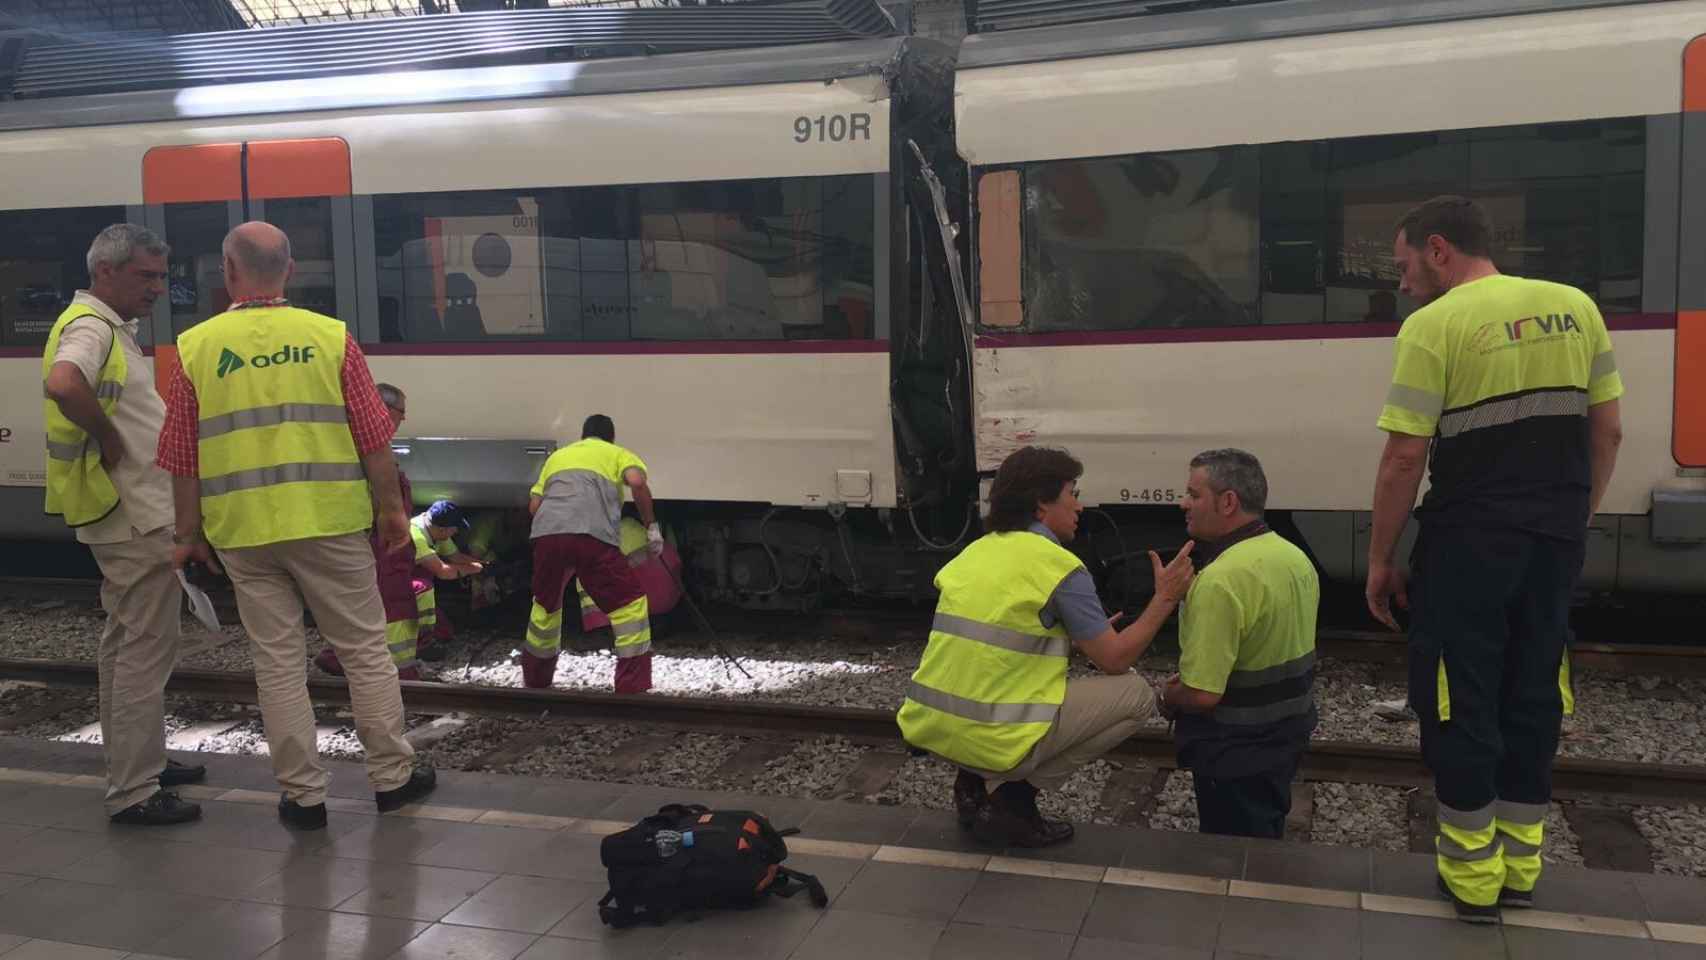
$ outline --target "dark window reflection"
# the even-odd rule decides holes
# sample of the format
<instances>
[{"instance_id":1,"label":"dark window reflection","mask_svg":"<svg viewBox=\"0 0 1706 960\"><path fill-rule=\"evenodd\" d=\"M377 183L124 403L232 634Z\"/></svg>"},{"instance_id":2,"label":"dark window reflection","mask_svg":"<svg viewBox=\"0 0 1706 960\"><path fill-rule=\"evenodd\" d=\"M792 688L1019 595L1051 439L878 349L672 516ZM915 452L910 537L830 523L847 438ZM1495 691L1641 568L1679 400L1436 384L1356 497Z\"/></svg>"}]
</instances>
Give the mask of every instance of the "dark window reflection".
<instances>
[{"instance_id":1,"label":"dark window reflection","mask_svg":"<svg viewBox=\"0 0 1706 960\"><path fill-rule=\"evenodd\" d=\"M1257 164L1252 148L1223 149L1032 164L1025 169L1027 319L1037 329L1121 329L1240 325L1255 322L1257 294Z\"/></svg>"},{"instance_id":2,"label":"dark window reflection","mask_svg":"<svg viewBox=\"0 0 1706 960\"><path fill-rule=\"evenodd\" d=\"M199 322L224 311L230 304L230 296L225 288L222 266L222 243L231 226L228 204L224 201L170 204L165 207L165 239L171 248L168 264L168 291L174 335L180 334Z\"/></svg>"},{"instance_id":3,"label":"dark window reflection","mask_svg":"<svg viewBox=\"0 0 1706 960\"><path fill-rule=\"evenodd\" d=\"M470 340L494 337L584 340L646 340L870 338L874 314L872 181L868 175L617 187L537 189L380 196L374 202L382 333L385 340Z\"/></svg>"},{"instance_id":4,"label":"dark window reflection","mask_svg":"<svg viewBox=\"0 0 1706 960\"><path fill-rule=\"evenodd\" d=\"M290 240L294 269L284 291L291 305L333 317L339 316L337 303L330 199L325 197L266 199L264 209L265 220L284 231Z\"/></svg>"},{"instance_id":5,"label":"dark window reflection","mask_svg":"<svg viewBox=\"0 0 1706 960\"><path fill-rule=\"evenodd\" d=\"M1504 272L1572 284L1593 295L1606 313L1640 310L1644 219L1645 120L1624 119L1306 142L1030 164L1025 167L1026 326L1043 331L1400 321L1415 308L1398 290L1391 256L1394 223L1415 203L1441 193L1470 194L1485 205L1495 223L1494 259Z\"/></svg>"},{"instance_id":6,"label":"dark window reflection","mask_svg":"<svg viewBox=\"0 0 1706 960\"><path fill-rule=\"evenodd\" d=\"M0 343L10 346L43 346L52 327L77 290L87 288L86 254L95 236L105 227L126 220L124 207L93 207L0 212Z\"/></svg>"}]
</instances>

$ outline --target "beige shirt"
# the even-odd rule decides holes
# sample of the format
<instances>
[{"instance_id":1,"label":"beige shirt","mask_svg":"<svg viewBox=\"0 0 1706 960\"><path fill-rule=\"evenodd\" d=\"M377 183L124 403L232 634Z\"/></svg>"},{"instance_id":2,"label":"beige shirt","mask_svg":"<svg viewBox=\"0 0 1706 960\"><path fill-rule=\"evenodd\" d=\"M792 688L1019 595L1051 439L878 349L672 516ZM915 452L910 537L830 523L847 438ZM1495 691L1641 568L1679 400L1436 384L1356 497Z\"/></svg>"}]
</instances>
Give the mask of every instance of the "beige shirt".
<instances>
[{"instance_id":1,"label":"beige shirt","mask_svg":"<svg viewBox=\"0 0 1706 960\"><path fill-rule=\"evenodd\" d=\"M156 388L153 362L144 355L136 339L138 321L120 319L110 307L86 291L77 291L72 302L111 321L114 326L95 318L74 320L63 329L54 360L76 365L92 389L97 383L117 331L117 346L124 350L127 363L124 390L110 416L127 452L110 476L120 497L120 505L104 520L75 529L78 541L90 545L122 542L173 524L175 516L170 475L155 465L155 453L166 416L165 405Z\"/></svg>"}]
</instances>

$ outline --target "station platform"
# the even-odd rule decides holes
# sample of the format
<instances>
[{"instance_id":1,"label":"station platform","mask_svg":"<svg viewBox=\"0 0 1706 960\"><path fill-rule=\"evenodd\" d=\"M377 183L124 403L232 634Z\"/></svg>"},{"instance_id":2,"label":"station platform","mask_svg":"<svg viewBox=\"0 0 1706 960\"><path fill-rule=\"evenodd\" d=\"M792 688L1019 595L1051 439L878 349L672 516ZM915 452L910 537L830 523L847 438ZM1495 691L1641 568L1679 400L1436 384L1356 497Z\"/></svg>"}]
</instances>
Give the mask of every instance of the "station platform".
<instances>
[{"instance_id":1,"label":"station platform","mask_svg":"<svg viewBox=\"0 0 1706 960\"><path fill-rule=\"evenodd\" d=\"M207 783L179 791L204 805L201 822L165 828L112 827L102 813L99 747L0 737L0 960L304 960L308 958L534 960L673 958L1096 960L1104 958L1347 960L1351 958L1513 960L1706 960L1706 880L1548 866L1532 911L1506 910L1501 926L1462 925L1435 895L1431 856L1084 825L1071 843L1043 851L978 849L942 811L443 771L430 802L378 817L360 765L335 763L328 830L293 833L276 820L277 793L266 758L178 753L209 768ZM789 866L818 875L833 899L823 911L801 896L773 900L754 911L710 911L698 918L616 932L598 922L596 903L607 887L597 853L601 836L673 801L757 810L804 833L789 839Z\"/></svg>"}]
</instances>

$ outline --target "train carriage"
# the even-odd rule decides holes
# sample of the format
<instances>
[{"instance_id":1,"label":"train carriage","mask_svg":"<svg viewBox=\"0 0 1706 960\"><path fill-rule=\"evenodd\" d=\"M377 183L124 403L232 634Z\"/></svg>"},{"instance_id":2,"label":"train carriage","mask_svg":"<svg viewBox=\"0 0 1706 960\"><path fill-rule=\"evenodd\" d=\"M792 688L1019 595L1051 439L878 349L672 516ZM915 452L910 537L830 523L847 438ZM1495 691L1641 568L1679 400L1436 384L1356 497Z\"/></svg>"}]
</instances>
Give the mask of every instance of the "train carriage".
<instances>
[{"instance_id":1,"label":"train carriage","mask_svg":"<svg viewBox=\"0 0 1706 960\"><path fill-rule=\"evenodd\" d=\"M1190 456L1206 447L1241 446L1259 454L1271 479L1270 507L1335 580L1360 582L1365 564L1373 475L1383 437L1373 426L1390 378L1391 337L1414 306L1398 293L1391 251L1395 222L1411 204L1447 191L1478 197L1496 221L1496 260L1505 271L1578 285L1601 306L1625 383L1625 439L1614 480L1591 531L1584 587L1699 592L1706 575L1706 345L1705 225L1706 143L1698 112L1706 91L1706 4L1460 0L1422 5L1341 0L1279 0L1104 19L1168 5L980 0L957 63L956 145L968 165L976 220L974 284L979 310L973 397L978 467L989 472L1018 444L1063 444L1085 460L1084 501L1128 509L1116 513L1134 543L1178 541L1176 508Z\"/></svg>"},{"instance_id":2,"label":"train carriage","mask_svg":"<svg viewBox=\"0 0 1706 960\"><path fill-rule=\"evenodd\" d=\"M169 293L145 327L163 384L173 365L175 335L224 308L219 242L242 219L268 219L291 236L297 268L287 293L295 303L345 320L377 375L409 393L408 423L394 447L421 500L450 496L469 508L525 505L525 490L552 447L576 439L586 414L613 414L621 442L642 453L682 535L704 536L707 576L762 594L808 556L877 525L872 512L927 509L946 496L942 450L954 447L942 390L912 387L944 378L942 351L921 342L960 342L958 314L943 313L948 335L918 327L924 244L907 238L937 217L910 215L902 173L929 154L950 159L947 50L900 34L869 0L825 1L702 10L565 10L417 19L175 38L102 50L74 44L29 52L0 114L0 328L4 335L5 444L0 446L0 490L11 534L64 535L41 511L40 344L81 277L83 251L100 226L125 219L150 225L172 245ZM963 527L963 496L947 521Z\"/></svg>"}]
</instances>

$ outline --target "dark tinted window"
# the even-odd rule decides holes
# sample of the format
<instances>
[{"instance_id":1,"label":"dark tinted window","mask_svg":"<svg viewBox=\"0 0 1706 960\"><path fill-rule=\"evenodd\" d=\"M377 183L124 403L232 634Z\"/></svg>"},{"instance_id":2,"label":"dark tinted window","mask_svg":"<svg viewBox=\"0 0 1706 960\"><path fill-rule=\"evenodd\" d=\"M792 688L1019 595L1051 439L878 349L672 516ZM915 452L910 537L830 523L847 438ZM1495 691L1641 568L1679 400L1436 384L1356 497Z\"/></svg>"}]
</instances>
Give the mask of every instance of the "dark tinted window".
<instances>
[{"instance_id":1,"label":"dark tinted window","mask_svg":"<svg viewBox=\"0 0 1706 960\"><path fill-rule=\"evenodd\" d=\"M393 341L508 339L645 340L869 338L874 314L872 178L862 175L586 188L558 188L379 196L373 200L382 339Z\"/></svg>"},{"instance_id":2,"label":"dark tinted window","mask_svg":"<svg viewBox=\"0 0 1706 960\"><path fill-rule=\"evenodd\" d=\"M87 288L86 254L95 236L105 227L126 220L124 207L77 208L0 211L0 343L10 346L43 346L52 326L78 289Z\"/></svg>"},{"instance_id":3,"label":"dark tinted window","mask_svg":"<svg viewBox=\"0 0 1706 960\"><path fill-rule=\"evenodd\" d=\"M1025 320L1031 330L1135 329L1400 320L1415 307L1398 293L1391 253L1394 222L1415 203L1441 193L1465 193L1484 203L1495 223L1494 259L1505 272L1572 284L1594 296L1606 313L1640 310L1646 121L1632 118L1611 120L1292 143L1028 164L1024 168Z\"/></svg>"}]
</instances>

